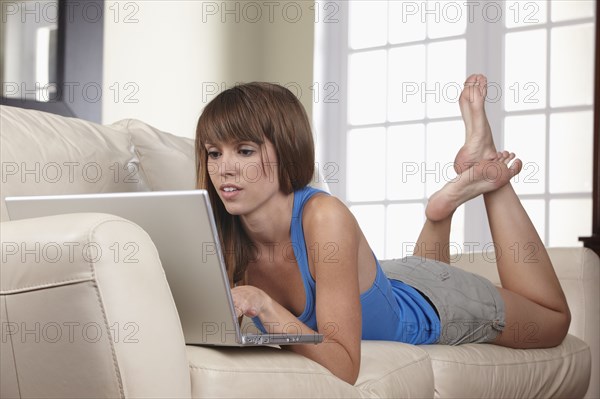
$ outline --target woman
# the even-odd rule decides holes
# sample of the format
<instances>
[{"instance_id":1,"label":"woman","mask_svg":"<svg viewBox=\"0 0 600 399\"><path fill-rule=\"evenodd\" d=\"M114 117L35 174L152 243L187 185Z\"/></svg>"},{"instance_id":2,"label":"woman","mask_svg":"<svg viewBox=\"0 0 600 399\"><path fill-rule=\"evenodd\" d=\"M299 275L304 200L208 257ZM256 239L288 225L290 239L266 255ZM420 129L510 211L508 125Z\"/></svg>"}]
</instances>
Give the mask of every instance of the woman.
<instances>
[{"instance_id":1,"label":"woman","mask_svg":"<svg viewBox=\"0 0 600 399\"><path fill-rule=\"evenodd\" d=\"M326 336L322 345L301 345L285 347L319 363L352 385L359 374L361 339L393 340L415 344L486 342L517 348L549 347L558 345L566 335L570 321L569 309L549 258L533 226L509 182L520 171L522 164L512 153L496 151L484 109L487 82L482 75L472 75L467 81L459 102L466 128L466 142L454 159L458 176L430 198L426 211L427 220L418 239L414 256L388 263L384 273L352 214L341 201L323 192L308 187L314 172L314 148L310 126L304 109L292 93L282 87L265 83L254 83L238 86L223 92L207 105L198 122L196 142L198 187L209 190L233 288L232 293L236 312L253 318L258 327L270 333L319 332ZM503 288L495 287L485 279L449 266L448 242L452 216L458 205L483 194L495 246L501 250L514 245L537 249L527 260L498 255L497 264ZM378 157L383 148L365 148L365 168L371 157Z\"/></svg>"}]
</instances>

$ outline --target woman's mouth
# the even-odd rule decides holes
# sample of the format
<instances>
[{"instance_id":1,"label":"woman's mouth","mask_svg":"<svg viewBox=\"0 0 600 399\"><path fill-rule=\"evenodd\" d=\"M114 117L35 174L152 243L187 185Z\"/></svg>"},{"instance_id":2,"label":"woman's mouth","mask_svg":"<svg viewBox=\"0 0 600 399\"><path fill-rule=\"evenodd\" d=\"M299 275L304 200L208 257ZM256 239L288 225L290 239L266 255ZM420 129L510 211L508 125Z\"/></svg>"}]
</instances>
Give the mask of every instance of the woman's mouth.
<instances>
[{"instance_id":1,"label":"woman's mouth","mask_svg":"<svg viewBox=\"0 0 600 399\"><path fill-rule=\"evenodd\" d=\"M240 192L242 189L239 187L234 185L228 184L227 184L220 187L221 195L223 199L229 200L233 199L238 196Z\"/></svg>"}]
</instances>

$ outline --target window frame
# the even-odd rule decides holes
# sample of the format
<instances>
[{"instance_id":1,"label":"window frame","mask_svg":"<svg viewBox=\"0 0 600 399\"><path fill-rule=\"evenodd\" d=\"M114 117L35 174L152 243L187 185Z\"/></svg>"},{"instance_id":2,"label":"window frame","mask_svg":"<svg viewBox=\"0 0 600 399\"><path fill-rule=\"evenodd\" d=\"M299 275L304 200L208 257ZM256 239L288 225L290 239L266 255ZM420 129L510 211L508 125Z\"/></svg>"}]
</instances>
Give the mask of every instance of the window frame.
<instances>
[{"instance_id":1,"label":"window frame","mask_svg":"<svg viewBox=\"0 0 600 399\"><path fill-rule=\"evenodd\" d=\"M547 17L545 23L515 28L506 27L503 19L496 23L486 23L480 18L468 23L465 36L467 40L466 59L467 75L482 70L486 75L499 78L501 84L505 81L504 64L505 56L505 33L545 28L547 37L546 46L546 108L523 111L505 111L503 98L499 101L486 103L486 110L492 129L495 142L500 150L504 147L504 120L506 116L525 114L544 114L546 119L545 178L544 194L519 194L520 199L543 199L545 204L544 218L545 230L542 239L546 244L550 240L550 200L565 198L589 198L589 193L551 194L549 190L550 179L549 156L550 136L550 115L570 111L593 110L593 106L550 107L550 69L551 29L560 26L568 26L592 22L598 32L597 19L598 11L590 18L553 22L550 17L551 7L546 7ZM319 164L323 165L328 162L337 164L337 178L329 181L331 192L349 205L354 204L347 200L346 177L348 166L346 157L347 149L347 133L353 127L348 124L347 112L348 74L348 60L350 52L348 40L348 2L340 1L318 1L321 5L335 3L339 11L336 24L329 24L319 21L315 27L316 50L323 54L327 54L326 60L317 53L315 60L315 82L336 82L339 88L339 101L335 104L316 104L314 108L314 122ZM464 242L482 245L492 242L483 199L480 197L465 204L464 219ZM596 204L594 218L596 225L600 223ZM594 167L595 185L598 185L597 166ZM387 199L373 203L388 205ZM389 44L375 48L390 48ZM595 112L595 124L599 125ZM596 140L600 128L596 128ZM382 125L387 127L390 122L386 122ZM595 95L597 101L599 89ZM595 226L594 233L599 229ZM429 122L424 118L423 123Z\"/></svg>"}]
</instances>

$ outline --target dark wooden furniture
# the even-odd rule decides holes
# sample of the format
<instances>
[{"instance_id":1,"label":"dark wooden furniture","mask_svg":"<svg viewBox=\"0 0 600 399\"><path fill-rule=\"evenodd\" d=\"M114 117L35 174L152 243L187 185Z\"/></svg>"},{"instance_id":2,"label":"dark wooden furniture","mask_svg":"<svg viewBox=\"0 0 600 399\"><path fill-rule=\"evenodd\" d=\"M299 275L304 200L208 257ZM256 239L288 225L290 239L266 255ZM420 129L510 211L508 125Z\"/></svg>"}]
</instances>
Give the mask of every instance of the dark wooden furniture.
<instances>
[{"instance_id":1,"label":"dark wooden furniture","mask_svg":"<svg viewBox=\"0 0 600 399\"><path fill-rule=\"evenodd\" d=\"M600 111L599 107L600 93L600 51L597 50L600 43L600 31L599 24L596 22L596 36L595 41L596 45L595 64L595 81L594 104L594 140L593 149L594 153L593 158L593 205L592 228L592 235L589 237L580 237L579 239L583 242L584 246L594 250L600 256L600 164L599 154L600 146ZM596 2L596 17L600 16L600 2Z\"/></svg>"}]
</instances>

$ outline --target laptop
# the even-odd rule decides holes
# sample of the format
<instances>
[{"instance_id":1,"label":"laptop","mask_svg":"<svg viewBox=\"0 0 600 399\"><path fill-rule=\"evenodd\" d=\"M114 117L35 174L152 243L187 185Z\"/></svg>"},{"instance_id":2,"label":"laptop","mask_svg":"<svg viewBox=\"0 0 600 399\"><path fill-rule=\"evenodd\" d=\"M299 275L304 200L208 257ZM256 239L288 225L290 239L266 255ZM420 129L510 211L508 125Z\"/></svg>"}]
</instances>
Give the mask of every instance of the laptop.
<instances>
[{"instance_id":1,"label":"laptop","mask_svg":"<svg viewBox=\"0 0 600 399\"><path fill-rule=\"evenodd\" d=\"M189 190L184 191L170 191L44 196L10 197L5 198L9 219L14 220L69 213L96 212L116 215L136 223L148 233L157 248L181 321L186 343L193 344L227 346L262 345L284 345L323 342L322 334L299 334L295 327L285 334L259 334L243 332L235 312L224 260L207 190Z\"/></svg>"}]
</instances>

